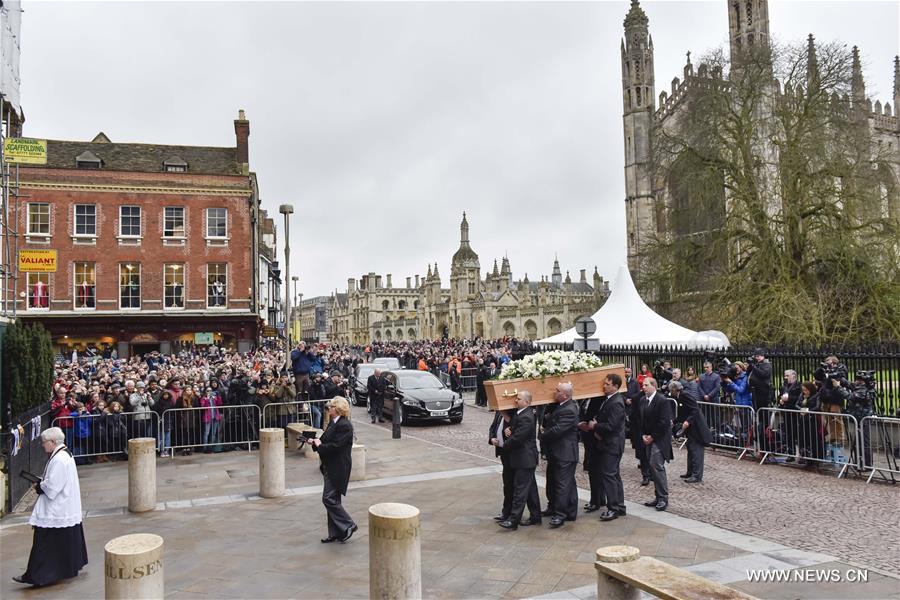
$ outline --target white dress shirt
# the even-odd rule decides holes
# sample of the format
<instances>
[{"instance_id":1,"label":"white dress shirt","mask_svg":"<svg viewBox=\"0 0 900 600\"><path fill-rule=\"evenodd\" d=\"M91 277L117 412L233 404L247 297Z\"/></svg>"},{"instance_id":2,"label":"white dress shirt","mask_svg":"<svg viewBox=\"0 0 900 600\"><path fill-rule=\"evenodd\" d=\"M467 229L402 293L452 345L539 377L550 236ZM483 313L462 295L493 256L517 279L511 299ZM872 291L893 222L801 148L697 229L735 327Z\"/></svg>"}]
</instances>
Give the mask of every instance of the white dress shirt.
<instances>
[{"instance_id":1,"label":"white dress shirt","mask_svg":"<svg viewBox=\"0 0 900 600\"><path fill-rule=\"evenodd\" d=\"M38 495L38 499L29 521L30 525L46 528L62 528L74 526L82 522L82 508L78 475L74 459L66 450L64 446L60 446L54 452L46 466L40 486L43 493Z\"/></svg>"}]
</instances>

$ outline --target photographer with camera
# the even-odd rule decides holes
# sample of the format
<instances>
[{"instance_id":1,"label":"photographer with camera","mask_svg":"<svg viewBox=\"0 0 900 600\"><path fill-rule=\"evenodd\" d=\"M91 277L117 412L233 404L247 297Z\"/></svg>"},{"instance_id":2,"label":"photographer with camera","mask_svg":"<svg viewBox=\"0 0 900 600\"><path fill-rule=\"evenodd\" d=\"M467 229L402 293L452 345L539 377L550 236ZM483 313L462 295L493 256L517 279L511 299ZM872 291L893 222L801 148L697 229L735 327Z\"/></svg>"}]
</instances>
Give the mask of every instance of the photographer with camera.
<instances>
[{"instance_id":1,"label":"photographer with camera","mask_svg":"<svg viewBox=\"0 0 900 600\"><path fill-rule=\"evenodd\" d=\"M752 356L748 357L747 362L748 377L747 381L754 411L758 413L760 409L770 407L774 394L771 363L765 359L765 349L757 348ZM758 418L757 429L757 439L762 443L765 438L766 423Z\"/></svg>"},{"instance_id":2,"label":"photographer with camera","mask_svg":"<svg viewBox=\"0 0 900 600\"><path fill-rule=\"evenodd\" d=\"M785 410L798 411L798 404L802 390L796 371L787 369L784 373L784 382L778 402L778 407ZM795 458L794 455L796 444L798 439L799 423L799 415L791 413L784 413L783 418L786 450L791 456L787 457L787 462L794 462Z\"/></svg>"},{"instance_id":3,"label":"photographer with camera","mask_svg":"<svg viewBox=\"0 0 900 600\"><path fill-rule=\"evenodd\" d=\"M654 363L654 373L653 377L659 385L658 389L667 389L667 385L673 378L673 369L669 360L659 359Z\"/></svg>"},{"instance_id":4,"label":"photographer with camera","mask_svg":"<svg viewBox=\"0 0 900 600\"><path fill-rule=\"evenodd\" d=\"M871 429L871 421L864 424L863 418L876 415L875 409L877 398L876 384L873 370L861 370L857 372L855 380L851 387L851 391L847 404L847 412L857 420L857 436L862 432L862 441L863 464L864 468L869 468L873 465L872 458L871 438L874 433ZM863 432L864 425L868 425L870 427Z\"/></svg>"},{"instance_id":5,"label":"photographer with camera","mask_svg":"<svg viewBox=\"0 0 900 600\"><path fill-rule=\"evenodd\" d=\"M819 397L823 412L842 414L846 402L850 395L849 382L847 381L848 371L846 366L842 364L836 356L828 356L814 374L815 381L821 386ZM841 448L845 439L845 429L842 419L829 417L826 421L829 440L832 448L836 447Z\"/></svg>"}]
</instances>

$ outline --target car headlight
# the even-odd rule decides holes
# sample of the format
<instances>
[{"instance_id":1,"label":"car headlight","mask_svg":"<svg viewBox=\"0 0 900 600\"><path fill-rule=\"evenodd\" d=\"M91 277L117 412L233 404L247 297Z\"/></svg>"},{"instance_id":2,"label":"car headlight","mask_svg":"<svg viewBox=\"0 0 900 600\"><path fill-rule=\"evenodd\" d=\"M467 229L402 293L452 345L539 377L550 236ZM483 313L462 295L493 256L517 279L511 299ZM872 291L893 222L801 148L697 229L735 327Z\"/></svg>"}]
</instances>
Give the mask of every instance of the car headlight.
<instances>
[{"instance_id":1,"label":"car headlight","mask_svg":"<svg viewBox=\"0 0 900 600\"><path fill-rule=\"evenodd\" d=\"M410 399L404 399L401 403L407 406L418 407L420 406L420 402L416 400Z\"/></svg>"},{"instance_id":2,"label":"car headlight","mask_svg":"<svg viewBox=\"0 0 900 600\"><path fill-rule=\"evenodd\" d=\"M452 406L455 407L460 405L464 403L462 398L457 398L455 395L452 400Z\"/></svg>"}]
</instances>

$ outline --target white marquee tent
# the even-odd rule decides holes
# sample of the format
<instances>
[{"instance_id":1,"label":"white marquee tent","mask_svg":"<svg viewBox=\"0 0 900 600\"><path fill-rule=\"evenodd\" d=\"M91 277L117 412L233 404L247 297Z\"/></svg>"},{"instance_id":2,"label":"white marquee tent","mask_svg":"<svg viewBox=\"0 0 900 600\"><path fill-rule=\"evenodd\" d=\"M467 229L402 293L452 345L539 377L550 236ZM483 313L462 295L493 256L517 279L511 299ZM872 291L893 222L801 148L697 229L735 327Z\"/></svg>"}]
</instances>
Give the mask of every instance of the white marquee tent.
<instances>
[{"instance_id":1,"label":"white marquee tent","mask_svg":"<svg viewBox=\"0 0 900 600\"><path fill-rule=\"evenodd\" d=\"M731 345L724 333L717 331L695 332L668 320L654 312L642 299L636 289L627 266L622 265L619 269L615 283L607 301L592 317L597 326L597 331L592 337L598 338L600 345L627 345L631 346L676 345L692 348L723 348ZM559 334L538 341L537 344L554 343L572 343L578 336L574 327Z\"/></svg>"}]
</instances>

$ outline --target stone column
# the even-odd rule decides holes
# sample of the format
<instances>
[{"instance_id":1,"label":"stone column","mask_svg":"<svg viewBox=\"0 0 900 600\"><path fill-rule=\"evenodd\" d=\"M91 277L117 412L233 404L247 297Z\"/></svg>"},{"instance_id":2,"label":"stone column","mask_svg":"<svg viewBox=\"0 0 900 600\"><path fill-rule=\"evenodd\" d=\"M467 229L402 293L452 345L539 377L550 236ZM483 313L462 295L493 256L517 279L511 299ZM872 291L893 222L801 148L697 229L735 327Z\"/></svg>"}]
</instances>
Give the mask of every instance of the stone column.
<instances>
[{"instance_id":1,"label":"stone column","mask_svg":"<svg viewBox=\"0 0 900 600\"><path fill-rule=\"evenodd\" d=\"M130 512L144 512L154 510L157 502L156 473L156 438L135 438L128 440L128 470L129 480L128 487L129 495L128 508Z\"/></svg>"},{"instance_id":2,"label":"stone column","mask_svg":"<svg viewBox=\"0 0 900 600\"><path fill-rule=\"evenodd\" d=\"M259 450L259 496L266 498L280 497L285 493L285 463L284 430L280 428L264 428L259 430L260 441Z\"/></svg>"},{"instance_id":3,"label":"stone column","mask_svg":"<svg viewBox=\"0 0 900 600\"><path fill-rule=\"evenodd\" d=\"M109 541L104 547L105 561L105 600L162 600L164 596L163 547L163 538L153 534L139 533L122 536Z\"/></svg>"},{"instance_id":4,"label":"stone column","mask_svg":"<svg viewBox=\"0 0 900 600\"><path fill-rule=\"evenodd\" d=\"M638 600L641 595L641 591L631 585L606 574L597 569L597 597L610 600ZM634 561L640 558L640 552L638 548L629 546L608 546L596 550L596 563L621 563Z\"/></svg>"},{"instance_id":5,"label":"stone column","mask_svg":"<svg viewBox=\"0 0 900 600\"><path fill-rule=\"evenodd\" d=\"M352 466L350 476L350 481L355 481L364 480L366 477L366 446L359 444L353 444L351 456Z\"/></svg>"},{"instance_id":6,"label":"stone column","mask_svg":"<svg viewBox=\"0 0 900 600\"><path fill-rule=\"evenodd\" d=\"M416 507L398 503L383 503L374 505L369 508L369 558L370 598L377 600L394 600L417 599L422 598L421 575L420 531L420 512Z\"/></svg>"}]
</instances>

